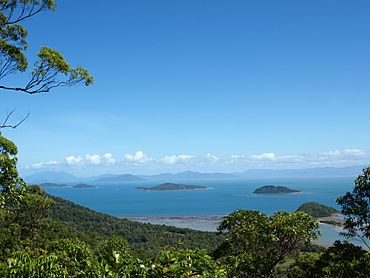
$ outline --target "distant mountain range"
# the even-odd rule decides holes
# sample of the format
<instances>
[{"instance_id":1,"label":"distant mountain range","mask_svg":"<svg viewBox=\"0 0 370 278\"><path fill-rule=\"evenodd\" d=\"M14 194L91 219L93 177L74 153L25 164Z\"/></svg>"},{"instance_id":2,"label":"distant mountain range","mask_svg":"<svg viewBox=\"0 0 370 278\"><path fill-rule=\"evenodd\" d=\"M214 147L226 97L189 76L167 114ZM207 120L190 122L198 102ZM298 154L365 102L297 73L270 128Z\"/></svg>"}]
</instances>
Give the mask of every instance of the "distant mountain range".
<instances>
[{"instance_id":1,"label":"distant mountain range","mask_svg":"<svg viewBox=\"0 0 370 278\"><path fill-rule=\"evenodd\" d=\"M268 169L260 169L250 170L240 173L226 174L228 173L203 173L191 171L187 171L173 174L169 173L165 173L156 175L139 175L123 174L119 175L111 174L107 174L99 176L87 177L78 177L66 172L60 172L46 171L33 174L24 178L26 182L31 184L50 183L65 183L69 184L74 183L94 183L98 184L151 181L173 181L177 180L181 181L188 180L198 180L243 179L277 178L319 177L352 177L354 178L361 173L361 170L367 166L362 165L360 166L354 166L338 168L332 167L301 169L288 169L284 170Z\"/></svg>"},{"instance_id":2,"label":"distant mountain range","mask_svg":"<svg viewBox=\"0 0 370 278\"><path fill-rule=\"evenodd\" d=\"M238 175L244 178L281 178L304 177L352 177L354 178L361 173L363 168L368 167L364 165L359 166L354 166L335 168L337 167L322 167L318 168L296 169L286 169L282 170L272 169L262 169L248 170Z\"/></svg>"},{"instance_id":3,"label":"distant mountain range","mask_svg":"<svg viewBox=\"0 0 370 278\"><path fill-rule=\"evenodd\" d=\"M79 180L79 178L67 172L57 171L42 171L44 172L39 172L31 175L24 178L25 181L32 184L51 183L73 183Z\"/></svg>"},{"instance_id":4,"label":"distant mountain range","mask_svg":"<svg viewBox=\"0 0 370 278\"><path fill-rule=\"evenodd\" d=\"M127 182L133 182L142 181L146 180L142 178L134 175L128 174L121 174L123 175L118 175L101 177L93 181L93 182L100 183L110 183Z\"/></svg>"},{"instance_id":5,"label":"distant mountain range","mask_svg":"<svg viewBox=\"0 0 370 278\"><path fill-rule=\"evenodd\" d=\"M233 174L217 173L203 173L191 171L186 171L178 173L175 174L165 173L157 175L153 175L139 176L147 180L176 180L207 179L232 179L237 178L237 176Z\"/></svg>"}]
</instances>

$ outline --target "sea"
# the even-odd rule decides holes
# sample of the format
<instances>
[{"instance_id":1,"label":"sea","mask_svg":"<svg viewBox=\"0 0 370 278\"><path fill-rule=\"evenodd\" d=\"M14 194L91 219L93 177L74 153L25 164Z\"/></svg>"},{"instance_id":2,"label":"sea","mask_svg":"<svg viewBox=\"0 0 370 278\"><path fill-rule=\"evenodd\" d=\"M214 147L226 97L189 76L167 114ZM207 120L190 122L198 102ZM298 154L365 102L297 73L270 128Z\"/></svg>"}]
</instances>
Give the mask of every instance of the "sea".
<instances>
[{"instance_id":1,"label":"sea","mask_svg":"<svg viewBox=\"0 0 370 278\"><path fill-rule=\"evenodd\" d=\"M294 212L302 203L314 201L337 208L336 199L354 188L353 178L341 177L343 178L280 178L237 180L178 180L174 183L181 184L207 186L207 190L152 191L137 190L136 187L151 187L167 181L159 181L106 184L95 184L96 188L90 188L78 189L71 187L46 188L47 192L53 195L61 197L99 212L105 213L115 216L130 219L141 222L169 225L206 231L216 231L219 222L222 217L238 209L251 210L258 210L270 215L278 211ZM327 246L331 245L335 240L344 239L340 234L343 230L332 225L320 224L321 235L317 243ZM279 194L269 195L253 193L255 189L265 185L279 185L299 190L301 194ZM352 243L363 246L360 241L353 239Z\"/></svg>"}]
</instances>

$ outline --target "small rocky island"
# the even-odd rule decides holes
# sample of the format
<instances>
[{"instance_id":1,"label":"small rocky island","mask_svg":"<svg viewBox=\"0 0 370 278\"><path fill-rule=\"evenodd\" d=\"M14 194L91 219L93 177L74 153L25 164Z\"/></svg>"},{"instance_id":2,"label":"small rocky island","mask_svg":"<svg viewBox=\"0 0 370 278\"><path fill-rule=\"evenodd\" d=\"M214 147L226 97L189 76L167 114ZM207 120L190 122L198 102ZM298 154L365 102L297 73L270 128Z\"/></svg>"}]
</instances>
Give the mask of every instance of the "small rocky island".
<instances>
[{"instance_id":1,"label":"small rocky island","mask_svg":"<svg viewBox=\"0 0 370 278\"><path fill-rule=\"evenodd\" d=\"M151 187L136 187L136 189L147 191L168 191L187 190L203 190L208 189L208 187L202 186L191 185L187 185L171 183L164 183L159 185Z\"/></svg>"},{"instance_id":2,"label":"small rocky island","mask_svg":"<svg viewBox=\"0 0 370 278\"><path fill-rule=\"evenodd\" d=\"M283 186L267 185L265 186L263 186L256 189L253 193L258 194L281 194L298 193L302 191L300 191Z\"/></svg>"}]
</instances>

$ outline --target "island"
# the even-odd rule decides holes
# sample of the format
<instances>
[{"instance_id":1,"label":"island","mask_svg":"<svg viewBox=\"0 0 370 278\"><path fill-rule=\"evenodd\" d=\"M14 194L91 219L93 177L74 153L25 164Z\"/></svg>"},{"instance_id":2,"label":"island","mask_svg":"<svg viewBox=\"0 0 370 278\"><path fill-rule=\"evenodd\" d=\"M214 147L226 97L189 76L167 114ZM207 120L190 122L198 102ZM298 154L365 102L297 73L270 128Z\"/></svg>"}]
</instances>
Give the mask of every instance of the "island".
<instances>
[{"instance_id":1,"label":"island","mask_svg":"<svg viewBox=\"0 0 370 278\"><path fill-rule=\"evenodd\" d=\"M305 202L307 203L303 203L297 210L297 211L301 211L306 213L316 218L323 217L328 217L333 215L339 213L337 209L315 202Z\"/></svg>"},{"instance_id":2,"label":"island","mask_svg":"<svg viewBox=\"0 0 370 278\"><path fill-rule=\"evenodd\" d=\"M151 187L136 187L136 189L147 191L168 191L187 190L205 190L210 188L204 186L188 185L179 184L171 183L164 183L159 185Z\"/></svg>"},{"instance_id":3,"label":"island","mask_svg":"<svg viewBox=\"0 0 370 278\"><path fill-rule=\"evenodd\" d=\"M258 194L282 194L295 193L299 193L302 191L300 191L283 186L267 185L266 185L256 189L253 193Z\"/></svg>"},{"instance_id":4,"label":"island","mask_svg":"<svg viewBox=\"0 0 370 278\"><path fill-rule=\"evenodd\" d=\"M88 188L97 188L95 186L91 185L84 184L80 183L81 184L78 184L72 187L81 189Z\"/></svg>"},{"instance_id":5,"label":"island","mask_svg":"<svg viewBox=\"0 0 370 278\"><path fill-rule=\"evenodd\" d=\"M338 210L332 207L327 206L316 202L306 202L308 203L303 203L297 210L297 211L301 211L306 213L314 217L321 223L323 223L338 226L342 226L344 221L344 220L341 216Z\"/></svg>"}]
</instances>

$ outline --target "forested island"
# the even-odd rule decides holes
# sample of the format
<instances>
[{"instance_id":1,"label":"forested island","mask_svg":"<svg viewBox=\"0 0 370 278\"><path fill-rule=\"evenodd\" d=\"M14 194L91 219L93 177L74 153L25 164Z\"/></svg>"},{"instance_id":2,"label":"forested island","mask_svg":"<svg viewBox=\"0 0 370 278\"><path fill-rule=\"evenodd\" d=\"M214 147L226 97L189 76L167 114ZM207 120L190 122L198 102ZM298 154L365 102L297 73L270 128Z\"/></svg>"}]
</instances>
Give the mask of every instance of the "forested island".
<instances>
[{"instance_id":1,"label":"forested island","mask_svg":"<svg viewBox=\"0 0 370 278\"><path fill-rule=\"evenodd\" d=\"M301 192L301 191L289 188L284 186L266 185L267 186L263 186L256 189L253 193L258 194L284 194L293 193L297 193Z\"/></svg>"},{"instance_id":2,"label":"forested island","mask_svg":"<svg viewBox=\"0 0 370 278\"><path fill-rule=\"evenodd\" d=\"M187 190L205 190L209 188L204 186L191 185L187 185L171 183L164 183L159 185L151 187L136 187L136 189L147 191L168 191Z\"/></svg>"},{"instance_id":3,"label":"forested island","mask_svg":"<svg viewBox=\"0 0 370 278\"><path fill-rule=\"evenodd\" d=\"M331 207L315 202L309 202L302 204L297 210L297 211L301 211L306 213L316 218L323 217L328 217L333 215L339 213L337 209Z\"/></svg>"},{"instance_id":4,"label":"forested island","mask_svg":"<svg viewBox=\"0 0 370 278\"><path fill-rule=\"evenodd\" d=\"M326 206L322 204L315 202L309 202L302 204L297 210L297 211L301 211L306 213L316 218L321 223L323 223L338 226L343 226L344 221L343 220L340 216L338 210L332 207Z\"/></svg>"}]
</instances>

